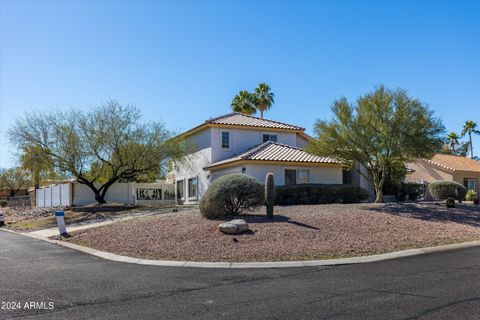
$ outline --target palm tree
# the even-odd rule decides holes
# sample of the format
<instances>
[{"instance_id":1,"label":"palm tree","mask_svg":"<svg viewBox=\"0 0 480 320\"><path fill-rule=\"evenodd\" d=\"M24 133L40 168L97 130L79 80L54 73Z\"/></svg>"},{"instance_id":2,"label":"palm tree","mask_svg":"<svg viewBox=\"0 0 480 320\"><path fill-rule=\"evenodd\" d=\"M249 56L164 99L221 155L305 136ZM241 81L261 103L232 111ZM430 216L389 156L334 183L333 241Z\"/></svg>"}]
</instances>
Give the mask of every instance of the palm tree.
<instances>
[{"instance_id":1,"label":"palm tree","mask_svg":"<svg viewBox=\"0 0 480 320\"><path fill-rule=\"evenodd\" d=\"M450 132L447 136L446 142L451 148L454 155L456 154L455 146L458 146L459 144L459 136L454 132Z\"/></svg>"},{"instance_id":2,"label":"palm tree","mask_svg":"<svg viewBox=\"0 0 480 320\"><path fill-rule=\"evenodd\" d=\"M261 116L262 119L263 117L263 113L267 110L271 108L271 107L274 103L274 93L271 92L271 90L270 86L265 83L260 83L255 90L253 94L254 98L254 102L256 107L260 112Z\"/></svg>"},{"instance_id":3,"label":"palm tree","mask_svg":"<svg viewBox=\"0 0 480 320\"><path fill-rule=\"evenodd\" d=\"M252 94L247 91L243 90L238 93L234 98L231 103L231 107L234 112L239 112L244 114L251 115L256 113L256 109L253 100Z\"/></svg>"},{"instance_id":4,"label":"palm tree","mask_svg":"<svg viewBox=\"0 0 480 320\"><path fill-rule=\"evenodd\" d=\"M472 135L473 134L480 134L480 130L477 130L477 125L478 124L471 120L469 120L465 122L462 132L461 131L462 136L465 136L467 133L469 136L469 142L470 146L471 158L474 158L473 152Z\"/></svg>"}]
</instances>

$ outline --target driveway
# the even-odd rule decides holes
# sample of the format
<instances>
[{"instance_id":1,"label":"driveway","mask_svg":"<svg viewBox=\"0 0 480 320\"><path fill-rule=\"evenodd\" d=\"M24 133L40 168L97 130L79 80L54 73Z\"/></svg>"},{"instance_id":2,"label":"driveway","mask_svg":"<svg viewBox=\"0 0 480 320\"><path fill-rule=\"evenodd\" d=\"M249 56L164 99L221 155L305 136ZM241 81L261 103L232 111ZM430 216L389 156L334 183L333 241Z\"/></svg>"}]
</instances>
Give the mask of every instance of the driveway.
<instances>
[{"instance_id":1,"label":"driveway","mask_svg":"<svg viewBox=\"0 0 480 320\"><path fill-rule=\"evenodd\" d=\"M480 312L480 247L366 264L325 267L266 269L203 269L145 266L108 261L62 247L10 233L0 232L0 301L21 302L21 310L0 310L0 319L254 319L477 319ZM44 306L53 301L54 308L46 310L24 309L25 302L44 302Z\"/></svg>"}]
</instances>

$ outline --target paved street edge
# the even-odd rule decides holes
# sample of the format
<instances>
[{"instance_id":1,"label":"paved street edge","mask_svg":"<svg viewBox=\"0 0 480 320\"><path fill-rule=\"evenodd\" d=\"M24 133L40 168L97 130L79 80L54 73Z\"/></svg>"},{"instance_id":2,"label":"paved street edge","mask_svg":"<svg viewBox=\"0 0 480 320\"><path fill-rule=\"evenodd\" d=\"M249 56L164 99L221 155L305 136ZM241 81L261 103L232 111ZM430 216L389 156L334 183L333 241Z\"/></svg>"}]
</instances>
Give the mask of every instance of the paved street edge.
<instances>
[{"instance_id":1,"label":"paved street edge","mask_svg":"<svg viewBox=\"0 0 480 320\"><path fill-rule=\"evenodd\" d=\"M54 240L34 234L17 232L9 229L2 228L0 231L9 232L62 246L108 260L142 265L180 267L211 268L274 268L297 267L326 266L342 265L366 263L419 255L480 246L480 241L474 241L448 245L405 250L382 254L354 257L322 260L300 261L266 262L203 262L181 261L157 260L149 260L124 256L102 251L79 245L58 240Z\"/></svg>"}]
</instances>

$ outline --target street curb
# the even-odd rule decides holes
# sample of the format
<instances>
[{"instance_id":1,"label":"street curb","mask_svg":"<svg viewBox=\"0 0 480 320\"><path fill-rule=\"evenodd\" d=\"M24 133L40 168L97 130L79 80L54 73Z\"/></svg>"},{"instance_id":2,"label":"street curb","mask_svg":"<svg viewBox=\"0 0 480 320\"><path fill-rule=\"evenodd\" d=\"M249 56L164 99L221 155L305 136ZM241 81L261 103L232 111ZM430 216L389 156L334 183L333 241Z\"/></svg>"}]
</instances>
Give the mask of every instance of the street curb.
<instances>
[{"instance_id":1,"label":"street curb","mask_svg":"<svg viewBox=\"0 0 480 320\"><path fill-rule=\"evenodd\" d=\"M207 268L225 268L229 269L246 268L285 268L298 267L329 266L355 264L374 262L426 254L480 246L480 241L474 241L448 245L405 250L382 254L356 257L322 260L300 261L262 262L205 262L183 261L159 260L152 260L129 257L98 250L58 240L52 240L45 237L33 234L25 233L2 228L0 231L9 232L55 244L108 260L143 265L157 266L176 267Z\"/></svg>"}]
</instances>

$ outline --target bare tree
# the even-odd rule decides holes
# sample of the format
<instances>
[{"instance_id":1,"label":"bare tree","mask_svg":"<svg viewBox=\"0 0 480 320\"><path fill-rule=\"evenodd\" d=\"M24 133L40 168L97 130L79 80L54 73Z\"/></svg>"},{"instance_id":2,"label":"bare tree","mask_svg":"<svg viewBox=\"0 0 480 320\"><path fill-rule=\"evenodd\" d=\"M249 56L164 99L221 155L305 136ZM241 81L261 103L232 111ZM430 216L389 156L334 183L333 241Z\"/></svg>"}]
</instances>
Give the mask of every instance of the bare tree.
<instances>
[{"instance_id":1,"label":"bare tree","mask_svg":"<svg viewBox=\"0 0 480 320\"><path fill-rule=\"evenodd\" d=\"M86 185L94 192L96 201L100 203L105 203L105 197L109 187L119 180L126 181L132 181L139 177L158 175L165 160L181 158L185 153L183 143L173 138L174 134L159 122L140 123L140 111L131 105L124 106L114 101L110 101L88 112L77 111L41 113L29 114L17 120L15 125L9 131L9 135L12 142L22 149L32 145L38 148L41 152L42 159L47 158L53 167L76 178L78 182Z\"/></svg>"}]
</instances>

